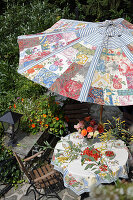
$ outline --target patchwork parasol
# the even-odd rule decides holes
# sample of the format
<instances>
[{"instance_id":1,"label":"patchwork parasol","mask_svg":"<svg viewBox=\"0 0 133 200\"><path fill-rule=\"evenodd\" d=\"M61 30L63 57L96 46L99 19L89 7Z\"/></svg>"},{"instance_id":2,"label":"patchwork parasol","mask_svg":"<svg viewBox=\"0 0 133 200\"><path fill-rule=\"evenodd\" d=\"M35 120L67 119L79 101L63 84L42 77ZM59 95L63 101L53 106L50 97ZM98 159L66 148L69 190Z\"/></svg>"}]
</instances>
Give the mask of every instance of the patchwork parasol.
<instances>
[{"instance_id":1,"label":"patchwork parasol","mask_svg":"<svg viewBox=\"0 0 133 200\"><path fill-rule=\"evenodd\" d=\"M57 22L49 29L41 33L30 35L19 36L18 41L20 52L19 65L18 72L29 79L61 95L83 102L87 102L96 103L102 105L116 105L118 106L133 105L133 25L122 18L112 20L107 20L103 22L96 22L96 23L72 20L62 19Z\"/></svg>"}]
</instances>

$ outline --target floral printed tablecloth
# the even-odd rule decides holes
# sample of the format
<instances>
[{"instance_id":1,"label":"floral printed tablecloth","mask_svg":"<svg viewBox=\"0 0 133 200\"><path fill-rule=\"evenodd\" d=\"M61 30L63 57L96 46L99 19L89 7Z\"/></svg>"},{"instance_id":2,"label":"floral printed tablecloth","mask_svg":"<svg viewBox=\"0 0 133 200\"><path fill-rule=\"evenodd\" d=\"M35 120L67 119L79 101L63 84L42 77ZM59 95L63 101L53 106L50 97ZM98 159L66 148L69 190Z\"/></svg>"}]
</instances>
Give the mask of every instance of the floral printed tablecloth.
<instances>
[{"instance_id":1,"label":"floral printed tablecloth","mask_svg":"<svg viewBox=\"0 0 133 200\"><path fill-rule=\"evenodd\" d=\"M57 144L55 148L51 163L53 164L55 169L59 171L63 174L64 182L65 187L69 188L73 191L78 195L80 195L85 192L89 192L91 189L91 187L96 186L102 183L110 183L117 180L119 177L124 178L128 178L128 169L127 165L128 157L128 150L126 146L123 141L119 140L112 140L106 143L98 142L97 142L93 144L93 148L94 148L101 152L99 153L103 156L96 161L90 160L90 161L86 159L85 162L82 162L83 151L88 147L87 141L86 143L85 140L78 137L79 136L77 132L73 133L61 139ZM109 151L113 151L113 152L115 156L112 158L107 158L106 153L104 153L108 150Z\"/></svg>"}]
</instances>

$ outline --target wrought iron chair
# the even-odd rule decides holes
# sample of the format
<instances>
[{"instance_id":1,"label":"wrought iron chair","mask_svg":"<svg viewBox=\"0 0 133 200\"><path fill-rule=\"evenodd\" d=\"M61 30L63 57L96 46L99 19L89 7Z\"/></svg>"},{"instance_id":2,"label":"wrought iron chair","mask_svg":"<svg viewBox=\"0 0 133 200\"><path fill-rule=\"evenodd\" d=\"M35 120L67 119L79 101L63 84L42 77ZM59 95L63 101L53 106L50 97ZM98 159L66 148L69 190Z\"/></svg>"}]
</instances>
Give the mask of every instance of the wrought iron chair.
<instances>
[{"instance_id":1,"label":"wrought iron chair","mask_svg":"<svg viewBox=\"0 0 133 200\"><path fill-rule=\"evenodd\" d=\"M60 200L61 200L57 192L58 192L63 189L64 189L64 186L61 174L54 170L52 165L47 161L45 160L43 164L40 163L41 160L42 162L42 157L41 155L45 152L43 151L37 153L32 156L27 158L22 161L22 160L14 151L14 155L19 164L21 171L24 172L28 179L30 184L29 188L27 190L26 195L27 195L32 191L34 192L35 200L39 200L43 197L46 196L48 200L48 198L56 198ZM36 159L38 157L39 157L39 161L38 163ZM37 193L39 197L37 199ZM34 160L36 160L35 162L34 164Z\"/></svg>"}]
</instances>

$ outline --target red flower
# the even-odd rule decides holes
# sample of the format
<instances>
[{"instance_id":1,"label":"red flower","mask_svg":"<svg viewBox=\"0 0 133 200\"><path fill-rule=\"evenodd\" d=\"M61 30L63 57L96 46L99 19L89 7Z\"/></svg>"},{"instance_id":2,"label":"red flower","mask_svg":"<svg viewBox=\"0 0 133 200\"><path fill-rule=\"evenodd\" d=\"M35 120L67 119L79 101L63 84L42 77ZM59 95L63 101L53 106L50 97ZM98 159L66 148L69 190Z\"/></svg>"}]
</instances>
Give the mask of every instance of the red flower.
<instances>
[{"instance_id":1,"label":"red flower","mask_svg":"<svg viewBox=\"0 0 133 200\"><path fill-rule=\"evenodd\" d=\"M48 124L45 124L45 127L48 128Z\"/></svg>"},{"instance_id":2,"label":"red flower","mask_svg":"<svg viewBox=\"0 0 133 200\"><path fill-rule=\"evenodd\" d=\"M16 105L14 103L14 108L16 108Z\"/></svg>"},{"instance_id":3,"label":"red flower","mask_svg":"<svg viewBox=\"0 0 133 200\"><path fill-rule=\"evenodd\" d=\"M99 133L103 133L104 132L104 128L102 124L99 124L97 130L98 128Z\"/></svg>"},{"instance_id":4,"label":"red flower","mask_svg":"<svg viewBox=\"0 0 133 200\"><path fill-rule=\"evenodd\" d=\"M35 124L30 125L33 127L31 128L35 128Z\"/></svg>"},{"instance_id":5,"label":"red flower","mask_svg":"<svg viewBox=\"0 0 133 200\"><path fill-rule=\"evenodd\" d=\"M63 117L65 118L66 122L69 122L69 118L67 116Z\"/></svg>"},{"instance_id":6,"label":"red flower","mask_svg":"<svg viewBox=\"0 0 133 200\"><path fill-rule=\"evenodd\" d=\"M85 129L84 128L81 132L82 137L83 136L86 136L87 134L87 130Z\"/></svg>"},{"instance_id":7,"label":"red flower","mask_svg":"<svg viewBox=\"0 0 133 200\"><path fill-rule=\"evenodd\" d=\"M90 126L88 127L87 128L87 132L93 132L93 128Z\"/></svg>"},{"instance_id":8,"label":"red flower","mask_svg":"<svg viewBox=\"0 0 133 200\"><path fill-rule=\"evenodd\" d=\"M59 117L55 117L55 118L58 122L59 118Z\"/></svg>"},{"instance_id":9,"label":"red flower","mask_svg":"<svg viewBox=\"0 0 133 200\"><path fill-rule=\"evenodd\" d=\"M91 126L94 126L96 124L95 120L91 120L90 123Z\"/></svg>"},{"instance_id":10,"label":"red flower","mask_svg":"<svg viewBox=\"0 0 133 200\"><path fill-rule=\"evenodd\" d=\"M83 119L88 122L89 120L90 122L90 116L86 117Z\"/></svg>"}]
</instances>

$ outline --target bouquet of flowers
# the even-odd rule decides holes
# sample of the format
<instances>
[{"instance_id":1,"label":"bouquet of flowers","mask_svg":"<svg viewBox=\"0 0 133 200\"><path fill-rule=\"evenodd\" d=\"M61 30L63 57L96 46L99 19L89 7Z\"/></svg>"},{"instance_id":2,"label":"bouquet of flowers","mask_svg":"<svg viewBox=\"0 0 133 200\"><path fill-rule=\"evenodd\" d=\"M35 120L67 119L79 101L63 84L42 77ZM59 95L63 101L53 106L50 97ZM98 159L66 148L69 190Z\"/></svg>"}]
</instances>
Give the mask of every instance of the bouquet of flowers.
<instances>
[{"instance_id":1,"label":"bouquet of flowers","mask_svg":"<svg viewBox=\"0 0 133 200\"><path fill-rule=\"evenodd\" d=\"M80 121L79 122L76 126L75 124L74 127L81 135L80 134L81 138L85 137L89 138L93 138L98 137L96 136L100 133L103 133L104 131L103 125L101 124L97 124L96 121L89 116L87 117L85 117L84 120Z\"/></svg>"}]
</instances>

